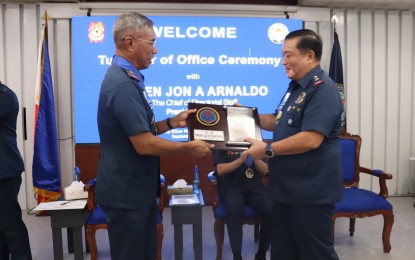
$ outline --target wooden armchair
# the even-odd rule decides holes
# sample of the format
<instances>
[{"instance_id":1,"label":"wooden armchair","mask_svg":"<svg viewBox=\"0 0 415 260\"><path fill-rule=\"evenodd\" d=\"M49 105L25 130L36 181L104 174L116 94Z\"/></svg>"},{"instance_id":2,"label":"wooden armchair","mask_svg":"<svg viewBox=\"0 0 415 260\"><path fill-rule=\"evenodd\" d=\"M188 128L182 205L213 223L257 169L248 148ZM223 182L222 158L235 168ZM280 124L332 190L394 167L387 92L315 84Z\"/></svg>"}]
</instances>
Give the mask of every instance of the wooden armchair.
<instances>
[{"instance_id":1,"label":"wooden armchair","mask_svg":"<svg viewBox=\"0 0 415 260\"><path fill-rule=\"evenodd\" d=\"M390 240L390 236L394 220L393 207L386 199L388 196L388 190L386 184L386 179L392 179L392 175L379 170L374 170L363 167L361 167L359 162L361 142L361 137L357 135L352 135L348 133L341 134L340 142L342 157L343 181L343 198L341 202L336 203L333 215L333 237L334 235L334 227L336 218L341 217L345 217L350 218L350 236L354 236L356 218L371 217L377 215L383 215L384 222L382 236L384 252L389 253L391 249ZM379 194L358 187L360 173L365 173L379 178L380 191Z\"/></svg>"},{"instance_id":2,"label":"wooden armchair","mask_svg":"<svg viewBox=\"0 0 415 260\"><path fill-rule=\"evenodd\" d=\"M216 243L217 249L216 260L222 260L222 255L224 236L224 226L226 222L226 212L223 205L220 203L220 199L218 195L217 179L213 171L208 174L208 179L212 187L212 208L215 220L214 225L214 232ZM259 238L260 216L252 206L246 205L243 211L244 224L254 225L254 241L258 242Z\"/></svg>"},{"instance_id":3,"label":"wooden armchair","mask_svg":"<svg viewBox=\"0 0 415 260\"><path fill-rule=\"evenodd\" d=\"M90 212L90 215L85 226L85 231L88 245L90 249L91 260L97 260L98 256L98 252L96 243L95 234L98 229L107 229L107 220L106 215L100 206L96 204L95 199L95 187L96 179L91 179L88 183L84 188L85 191L88 191L87 207ZM163 215L165 195L166 186L165 183L165 177L160 173L160 180L161 184L160 197L157 198L157 205L158 209L157 214L157 252L156 259L161 260L162 258L161 254L162 244L164 234L163 231Z\"/></svg>"}]
</instances>

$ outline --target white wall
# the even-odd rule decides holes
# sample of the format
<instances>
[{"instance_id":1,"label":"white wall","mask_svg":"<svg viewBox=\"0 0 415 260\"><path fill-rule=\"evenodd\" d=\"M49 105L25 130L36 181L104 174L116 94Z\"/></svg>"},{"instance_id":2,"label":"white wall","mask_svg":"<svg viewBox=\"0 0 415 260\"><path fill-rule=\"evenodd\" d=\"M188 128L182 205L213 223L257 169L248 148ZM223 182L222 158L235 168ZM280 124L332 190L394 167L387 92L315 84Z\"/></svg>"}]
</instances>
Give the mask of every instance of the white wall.
<instances>
[{"instance_id":1,"label":"white wall","mask_svg":"<svg viewBox=\"0 0 415 260\"><path fill-rule=\"evenodd\" d=\"M407 11L335 10L336 14L342 18L338 28L339 36L342 41L347 91L347 113L348 132L359 133L363 139L361 155L361 164L369 167L382 169L393 174L395 178L387 183L390 188L390 194L406 194L415 192L415 172L410 172L410 157L414 157L415 149L414 129L415 109L413 102L415 97L414 78L415 71L414 62L415 55L414 42L414 11ZM378 190L377 179L366 178L361 181L362 186Z\"/></svg>"},{"instance_id":2,"label":"white wall","mask_svg":"<svg viewBox=\"0 0 415 260\"><path fill-rule=\"evenodd\" d=\"M352 133L360 134L363 139L361 155L361 165L371 168L379 168L391 173L395 176L388 184L390 195L404 195L415 192L415 173L411 171L409 157L415 157L415 107L412 102L415 98L414 83L415 61L415 11L361 10L334 10L326 8L300 8L295 12L290 8L290 17L304 19L305 27L317 31L323 38L324 44L322 66L328 72L331 51L333 26L330 21L333 12L340 18L337 27L343 55L343 61L346 91L347 113L347 130ZM23 139L22 112L18 116L18 144L25 161L26 171L19 200L23 208L30 208L36 205L32 188L33 127L34 99L37 59L37 51L40 37L41 17L46 9L50 17L49 24L49 41L57 117L62 187L70 185L74 163L74 144L71 63L71 16L86 15L87 10L81 10L77 4L0 4L0 80L13 89L19 97L21 108L25 107L27 114L27 140ZM251 7L235 5L189 5L183 6L160 4L138 4L136 9L147 15L152 15L165 13L172 14L194 15L219 13L237 16L246 16L285 17L279 10L267 7ZM92 15L118 14L124 11L123 4L117 3L118 9L92 10ZM377 180L367 177L362 179L361 186L377 191ZM98 8L106 5L97 5Z\"/></svg>"}]
</instances>

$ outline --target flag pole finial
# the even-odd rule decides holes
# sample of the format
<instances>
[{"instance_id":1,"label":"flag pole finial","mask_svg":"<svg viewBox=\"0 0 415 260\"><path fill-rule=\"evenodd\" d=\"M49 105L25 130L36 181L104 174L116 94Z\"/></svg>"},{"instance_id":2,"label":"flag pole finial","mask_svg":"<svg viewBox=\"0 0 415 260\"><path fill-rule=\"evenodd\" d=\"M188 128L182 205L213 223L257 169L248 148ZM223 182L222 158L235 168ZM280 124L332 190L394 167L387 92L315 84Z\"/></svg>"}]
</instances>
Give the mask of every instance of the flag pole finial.
<instances>
[{"instance_id":1,"label":"flag pole finial","mask_svg":"<svg viewBox=\"0 0 415 260\"><path fill-rule=\"evenodd\" d=\"M43 20L50 20L51 18L48 14L46 10L45 11L42 17L40 18Z\"/></svg>"},{"instance_id":2,"label":"flag pole finial","mask_svg":"<svg viewBox=\"0 0 415 260\"><path fill-rule=\"evenodd\" d=\"M48 14L46 10L45 11L42 17L40 18L43 20L47 22L47 20L50 20L51 18Z\"/></svg>"},{"instance_id":3,"label":"flag pole finial","mask_svg":"<svg viewBox=\"0 0 415 260\"><path fill-rule=\"evenodd\" d=\"M331 23L332 22L334 27L334 31L336 31L336 24L337 24L339 20L337 16L337 15L334 14L331 19Z\"/></svg>"}]
</instances>

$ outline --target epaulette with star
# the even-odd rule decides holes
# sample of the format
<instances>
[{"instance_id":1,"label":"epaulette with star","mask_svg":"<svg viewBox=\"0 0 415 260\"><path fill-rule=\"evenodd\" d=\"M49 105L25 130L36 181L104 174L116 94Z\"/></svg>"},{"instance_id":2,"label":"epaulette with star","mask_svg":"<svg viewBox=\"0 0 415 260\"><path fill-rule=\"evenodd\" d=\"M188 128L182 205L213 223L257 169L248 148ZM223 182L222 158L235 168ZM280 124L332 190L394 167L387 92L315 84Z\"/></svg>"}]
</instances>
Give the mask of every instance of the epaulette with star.
<instances>
[{"instance_id":1,"label":"epaulette with star","mask_svg":"<svg viewBox=\"0 0 415 260\"><path fill-rule=\"evenodd\" d=\"M325 81L321 79L320 78L320 77L316 75L314 76L314 80L313 87L314 87L318 86L324 83Z\"/></svg>"}]
</instances>

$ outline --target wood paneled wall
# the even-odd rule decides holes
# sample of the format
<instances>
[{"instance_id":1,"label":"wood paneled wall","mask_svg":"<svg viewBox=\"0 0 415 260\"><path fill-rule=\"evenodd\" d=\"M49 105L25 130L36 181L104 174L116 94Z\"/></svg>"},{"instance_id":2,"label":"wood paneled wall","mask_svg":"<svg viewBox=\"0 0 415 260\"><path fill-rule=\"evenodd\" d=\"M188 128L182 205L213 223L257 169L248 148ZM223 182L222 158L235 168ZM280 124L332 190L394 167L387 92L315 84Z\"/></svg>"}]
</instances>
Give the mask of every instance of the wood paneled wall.
<instances>
[{"instance_id":1,"label":"wood paneled wall","mask_svg":"<svg viewBox=\"0 0 415 260\"><path fill-rule=\"evenodd\" d=\"M160 167L161 173L165 176L167 185L171 185L178 179L185 179L187 183L192 184L193 180L194 167L197 163L199 170L200 185L203 192L205 205L211 205L212 201L211 194L211 188L207 178L208 173L213 170L213 160L212 156L208 156L197 158L181 155L175 155L173 156L165 156L160 158ZM81 180L85 183L96 177L99 157L99 144L76 144L75 151L76 164L81 170ZM169 201L165 201L166 207Z\"/></svg>"}]
</instances>

